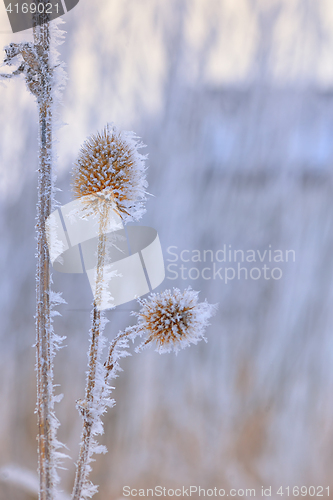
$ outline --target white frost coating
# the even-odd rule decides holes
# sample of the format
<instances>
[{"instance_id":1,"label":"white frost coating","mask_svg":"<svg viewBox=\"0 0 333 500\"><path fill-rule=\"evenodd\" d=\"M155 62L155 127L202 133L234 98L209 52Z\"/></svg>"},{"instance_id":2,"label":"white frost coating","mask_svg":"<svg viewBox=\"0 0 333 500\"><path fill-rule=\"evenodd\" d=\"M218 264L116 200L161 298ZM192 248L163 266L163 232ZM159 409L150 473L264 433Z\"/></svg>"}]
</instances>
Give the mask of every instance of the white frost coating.
<instances>
[{"instance_id":1,"label":"white frost coating","mask_svg":"<svg viewBox=\"0 0 333 500\"><path fill-rule=\"evenodd\" d=\"M136 134L130 131L124 131L120 133L122 137L129 145L132 151L134 151L133 156L134 160L133 167L133 177L131 183L124 183L119 193L124 189L127 195L126 199L124 202L127 212L123 217L124 223L131 221L139 221L146 211L144 204L147 194L146 189L148 186L145 176L146 167L144 162L149 156L140 154L138 149L146 147L144 143L140 141ZM108 127L112 127L117 132L115 125L109 123ZM136 202L133 204L133 199Z\"/></svg>"},{"instance_id":2,"label":"white frost coating","mask_svg":"<svg viewBox=\"0 0 333 500\"><path fill-rule=\"evenodd\" d=\"M56 176L56 165L58 158L56 152L56 146L58 141L55 138L55 132L63 126L59 112L59 105L62 104L61 98L67 78L65 70L65 64L59 60L59 54L57 47L63 43L65 32L58 28L65 22L60 18L54 20L49 24L50 34L50 41L49 62L52 69L52 80L51 91L52 109L51 113L52 127L52 162L51 203L51 211L57 208L57 203L55 200L55 194L58 188L55 188ZM50 407L50 422L51 442L53 445L53 459L52 470L53 482L55 489L59 483L60 479L57 470L62 466L64 458L69 456L61 452L66 447L57 438L57 431L60 425L54 410L54 405L60 397L54 395L53 374L53 362L55 354L62 346L63 341L66 337L61 337L55 334L53 327L53 317L61 314L54 309L59 305L66 302L62 297L60 293L50 291L50 340L51 371L49 379L49 388L51 396Z\"/></svg>"},{"instance_id":3,"label":"white frost coating","mask_svg":"<svg viewBox=\"0 0 333 500\"><path fill-rule=\"evenodd\" d=\"M49 61L52 68L52 89L51 93L52 99L52 125L53 131L52 148L53 152L52 157L52 211L59 207L59 203L55 199L55 193L60 190L54 186L57 178L56 173L56 166L58 158L56 151L58 141L55 137L55 132L64 126L64 124L60 116L59 108L62 104L62 97L63 91L68 79L65 69L65 63L60 60L60 55L57 47L64 43L66 32L58 27L66 23L64 21L61 17L50 22L49 26L51 43L49 55Z\"/></svg>"},{"instance_id":4,"label":"white frost coating","mask_svg":"<svg viewBox=\"0 0 333 500\"><path fill-rule=\"evenodd\" d=\"M196 344L201 340L207 341L204 335L205 329L209 324L209 320L217 309L217 305L211 305L206 300L202 303L198 303L198 293L189 287L182 292L179 289L167 290L159 294L152 293L147 299L137 299L142 307L140 311L131 313L139 319L137 325L127 328L124 332L132 332L145 338L142 344L135 349L137 353L153 341L157 344L156 352L163 353L172 351L176 352L192 344Z\"/></svg>"},{"instance_id":5,"label":"white frost coating","mask_svg":"<svg viewBox=\"0 0 333 500\"><path fill-rule=\"evenodd\" d=\"M51 367L49 375L49 385L51 397L49 410L50 420L50 425L51 441L53 448L53 468L52 473L53 479L53 483L55 487L59 484L60 480L57 470L63 466L63 460L70 457L68 455L60 451L61 450L66 449L66 446L57 439L57 431L60 425L60 423L56 416L54 407L55 403L59 403L64 396L61 394L55 395L53 381L54 376L53 371L54 365L53 363L56 352L60 350L64 346L62 345L66 337L57 335L54 331L53 324L53 317L62 315L54 308L62 304L66 304L66 302L63 298L61 293L50 291L50 325L49 329L50 337L50 355ZM55 496L59 495L59 492L55 492Z\"/></svg>"},{"instance_id":6,"label":"white frost coating","mask_svg":"<svg viewBox=\"0 0 333 500\"><path fill-rule=\"evenodd\" d=\"M64 251L68 249L68 246L59 215L57 211L55 211L47 218L46 223L46 228L48 245L50 256L50 258L52 265L54 261L56 261L62 264L64 259L60 256Z\"/></svg>"},{"instance_id":7,"label":"white frost coating","mask_svg":"<svg viewBox=\"0 0 333 500\"><path fill-rule=\"evenodd\" d=\"M100 272L102 276L99 283L97 278L98 272L97 267L91 271L93 277L90 283L93 291L96 304L98 309L101 310L111 309L115 307L115 300L110 292L109 288L109 284L112 279L116 277L122 277L114 268L114 264L109 264L102 267ZM88 279L90 276L89 271L87 271Z\"/></svg>"}]
</instances>

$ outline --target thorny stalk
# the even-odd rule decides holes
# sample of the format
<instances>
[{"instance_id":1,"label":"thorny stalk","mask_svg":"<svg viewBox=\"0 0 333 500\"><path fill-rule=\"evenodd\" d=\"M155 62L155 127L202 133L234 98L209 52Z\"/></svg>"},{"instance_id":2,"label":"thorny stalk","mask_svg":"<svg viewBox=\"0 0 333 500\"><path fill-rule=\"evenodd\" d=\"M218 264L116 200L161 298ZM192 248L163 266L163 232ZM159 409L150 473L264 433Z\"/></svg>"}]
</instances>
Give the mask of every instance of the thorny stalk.
<instances>
[{"instance_id":1,"label":"thorny stalk","mask_svg":"<svg viewBox=\"0 0 333 500\"><path fill-rule=\"evenodd\" d=\"M56 438L57 421L54 414L53 357L61 339L53 335L51 316L51 288L50 261L47 240L46 221L51 212L52 199L53 195L52 154L52 139L53 73L54 69L50 60L51 37L50 33L49 16L44 8L41 13L34 14L33 25L33 42L12 43L5 48L6 56L4 63L10 67L18 61L20 65L10 74L1 74L0 78L10 78L23 74L29 89L36 98L38 106L39 118L39 154L37 220L36 224L37 240L36 297L36 356L37 390L38 448L38 464L40 488L39 500L54 500L55 483L57 482L56 463L61 454L56 451L60 444ZM38 0L46 7L47 0Z\"/></svg>"},{"instance_id":2,"label":"thorny stalk","mask_svg":"<svg viewBox=\"0 0 333 500\"><path fill-rule=\"evenodd\" d=\"M4 78L10 78L20 74L24 75L29 89L36 98L38 106L39 118L39 155L37 219L36 225L37 239L36 300L36 360L37 382L38 453L38 465L40 484L39 500L53 500L56 475L55 469L56 451L57 446L55 433L53 379L53 358L55 346L52 334L50 303L51 289L50 262L46 234L46 219L51 214L52 194L52 93L53 71L50 61L50 29L47 14L38 14L34 18L33 42L12 43L5 48L6 55L5 64L10 66L19 58L20 64L18 68L10 74L0 75Z\"/></svg>"},{"instance_id":3,"label":"thorny stalk","mask_svg":"<svg viewBox=\"0 0 333 500\"><path fill-rule=\"evenodd\" d=\"M52 189L52 99L51 95L52 75L49 59L50 49L50 36L49 23L34 27L34 47L39 63L38 81L36 85L41 86L37 96L39 115L39 154L38 187L37 222L36 226L37 232L37 248L36 297L37 301L36 310L36 351L37 385L38 444L38 451L40 486L40 500L52 500L54 496L54 454L53 432L51 428L50 413L53 403L53 394L51 340L50 307L50 262L46 237L46 220L51 211Z\"/></svg>"},{"instance_id":4,"label":"thorny stalk","mask_svg":"<svg viewBox=\"0 0 333 500\"><path fill-rule=\"evenodd\" d=\"M100 403L108 387L109 379L116 376L117 371L120 369L118 359L129 354L123 350L128 347L127 338L132 338L135 336L132 331L119 332L110 344L107 360L104 364L104 387L102 386L98 395L98 401L94 400L92 395L96 380L96 369L98 344L98 323L100 320L100 313L96 307L96 303L94 303L93 314L93 322L91 342L89 357L89 373L85 401L78 402L78 407L84 419L80 452L76 475L75 484L73 491L72 500L81 500L82 496L82 492L87 482L89 472L87 468L92 442L92 432L93 416L90 411L92 404ZM120 347L123 352L116 352Z\"/></svg>"},{"instance_id":5,"label":"thorny stalk","mask_svg":"<svg viewBox=\"0 0 333 500\"><path fill-rule=\"evenodd\" d=\"M97 308L96 302L94 300L92 315L91 340L90 344L89 357L88 374L85 392L85 400L78 402L77 406L79 408L83 418L83 426L81 436L81 440L79 456L77 466L75 479L72 496L72 500L80 500L81 498L83 489L87 480L88 472L86 466L89 459L89 453L91 445L93 418L91 414L91 409L94 402L94 393L96 370L97 364L98 346L100 330L101 312Z\"/></svg>"},{"instance_id":6,"label":"thorny stalk","mask_svg":"<svg viewBox=\"0 0 333 500\"><path fill-rule=\"evenodd\" d=\"M85 397L84 401L78 401L77 406L81 413L83 418L83 426L81 436L81 441L74 485L72 495L72 500L80 500L84 489L87 483L89 471L88 466L92 443L92 429L94 421L93 411L99 401L102 397L102 392L97 395L95 390L97 366L99 362L99 343L103 328L102 324L103 318L98 306L101 304L103 283L103 269L105 260L106 248L106 228L108 213L108 208L106 204L100 216L100 222L97 253L96 286L95 298L91 315L92 322L89 354L88 371L85 392Z\"/></svg>"}]
</instances>

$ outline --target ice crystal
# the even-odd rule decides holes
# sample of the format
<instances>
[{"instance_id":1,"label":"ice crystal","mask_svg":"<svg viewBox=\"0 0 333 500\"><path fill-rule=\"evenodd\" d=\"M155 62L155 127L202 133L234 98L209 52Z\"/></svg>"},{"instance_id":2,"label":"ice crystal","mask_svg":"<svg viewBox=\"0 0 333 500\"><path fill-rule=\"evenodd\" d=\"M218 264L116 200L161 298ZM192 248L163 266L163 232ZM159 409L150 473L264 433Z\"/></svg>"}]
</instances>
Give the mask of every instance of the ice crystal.
<instances>
[{"instance_id":1,"label":"ice crystal","mask_svg":"<svg viewBox=\"0 0 333 500\"><path fill-rule=\"evenodd\" d=\"M206 300L198 304L198 293L189 287L182 292L178 289L166 290L162 293L158 294L153 293L146 299L137 299L142 307L140 311L132 313L139 319L137 325L128 328L127 331L135 332L139 335L145 337L145 341L135 350L139 351L152 342L155 342L159 353L174 351L176 352L192 343L195 344L202 339L206 341L204 334L206 328L209 324L210 317L215 313L217 306L209 304Z\"/></svg>"},{"instance_id":2,"label":"ice crystal","mask_svg":"<svg viewBox=\"0 0 333 500\"><path fill-rule=\"evenodd\" d=\"M147 184L145 176L146 167L144 162L146 158L137 151L144 146L134 133L119 131L113 124L107 124L104 130L86 140L81 149L73 171L73 193L78 198L85 197L89 204L103 201L113 203L124 221L139 220L144 212L144 202L146 198L146 190Z\"/></svg>"}]
</instances>

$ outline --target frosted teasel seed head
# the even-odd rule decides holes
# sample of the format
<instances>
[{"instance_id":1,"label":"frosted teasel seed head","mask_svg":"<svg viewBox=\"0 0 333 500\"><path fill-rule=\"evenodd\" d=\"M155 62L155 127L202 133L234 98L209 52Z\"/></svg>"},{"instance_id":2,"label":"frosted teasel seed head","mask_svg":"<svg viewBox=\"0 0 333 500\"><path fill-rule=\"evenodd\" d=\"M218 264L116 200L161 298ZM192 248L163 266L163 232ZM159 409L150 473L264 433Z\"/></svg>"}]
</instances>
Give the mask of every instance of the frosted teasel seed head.
<instances>
[{"instance_id":1,"label":"frosted teasel seed head","mask_svg":"<svg viewBox=\"0 0 333 500\"><path fill-rule=\"evenodd\" d=\"M202 339L206 341L204 335L206 327L209 325L209 320L215 313L217 309L217 305L211 305L206 301L198 303L198 293L189 287L182 292L176 288L172 290L166 290L159 294L152 293L147 299L137 299L142 306L140 311L132 313L138 318L137 325L128 328L127 330L145 338L144 342L135 350L138 352L154 341L157 346L156 350L160 353L173 351L177 353L180 350L190 345L191 343L196 344Z\"/></svg>"},{"instance_id":2,"label":"frosted teasel seed head","mask_svg":"<svg viewBox=\"0 0 333 500\"><path fill-rule=\"evenodd\" d=\"M147 157L139 153L139 149L145 146L133 132L119 131L114 124L107 124L104 129L86 140L80 150L79 155L74 165L72 186L75 198L81 198L86 205L94 206L98 212L102 210L97 206L112 204L114 209L118 212L124 222L140 219L145 212L144 205L146 194L147 183L145 173L146 169L145 162Z\"/></svg>"}]
</instances>

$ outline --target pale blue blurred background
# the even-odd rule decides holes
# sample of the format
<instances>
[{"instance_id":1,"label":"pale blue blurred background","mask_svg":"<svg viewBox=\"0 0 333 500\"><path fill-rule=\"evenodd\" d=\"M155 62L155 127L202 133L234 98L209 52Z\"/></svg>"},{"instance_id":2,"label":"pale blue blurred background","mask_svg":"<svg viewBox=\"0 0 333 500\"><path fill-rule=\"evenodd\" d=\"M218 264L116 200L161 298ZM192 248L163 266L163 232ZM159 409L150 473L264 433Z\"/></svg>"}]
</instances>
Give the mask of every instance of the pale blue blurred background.
<instances>
[{"instance_id":1,"label":"pale blue blurred background","mask_svg":"<svg viewBox=\"0 0 333 500\"><path fill-rule=\"evenodd\" d=\"M148 146L150 196L142 223L158 229L166 260L169 246L177 246L177 251L231 248L264 252L267 248L295 251L295 262L281 263L282 279L234 280L226 284L220 279L166 279L160 289L191 286L220 308L207 333L208 341L177 355L159 355L152 350L123 360L124 371L116 382L116 406L106 416L106 434L102 439L110 453L97 459L92 479L101 486L96 499L120 499L124 485L136 488L160 485L171 488L194 484L207 488L257 488L271 486L332 486L333 446L333 316L332 311L333 289L333 201L332 184L333 148L333 4L327 0L102 0L98 2L83 0L64 18L67 35L60 51L69 73L59 117L68 124L58 131L58 200L62 204L71 201L70 172L79 149L86 137L112 121L125 130L134 130ZM0 88L1 129L0 140L1 313L0 390L0 468L13 464L36 471L36 440L34 342L35 213L37 154L37 109L33 98L20 78ZM69 446L69 453L76 461L81 420L74 401L83 395L91 293L85 276L54 274L54 288L68 300L55 324L58 333L67 335L66 347L56 358L56 379L65 395L56 412L62 423L59 436ZM132 302L109 313L108 338L133 321L129 312L138 306ZM36 497L8 481L0 474L0 500L24 500ZM32 39L31 31L10 36L3 11L1 43ZM64 488L70 492L75 466L68 460L62 474ZM194 263L201 271L204 264Z\"/></svg>"}]
</instances>

